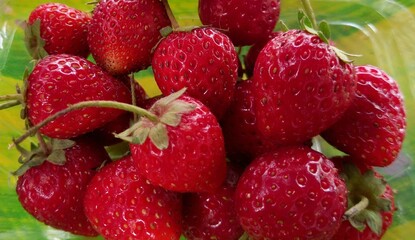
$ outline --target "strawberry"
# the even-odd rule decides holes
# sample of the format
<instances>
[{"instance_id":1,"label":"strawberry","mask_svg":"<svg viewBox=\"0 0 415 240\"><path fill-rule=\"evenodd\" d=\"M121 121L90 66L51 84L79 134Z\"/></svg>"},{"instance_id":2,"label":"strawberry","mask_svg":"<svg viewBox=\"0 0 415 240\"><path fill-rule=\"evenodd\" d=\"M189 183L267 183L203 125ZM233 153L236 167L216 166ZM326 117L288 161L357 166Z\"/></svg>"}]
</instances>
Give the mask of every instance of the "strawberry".
<instances>
[{"instance_id":1,"label":"strawberry","mask_svg":"<svg viewBox=\"0 0 415 240\"><path fill-rule=\"evenodd\" d=\"M241 81L237 83L233 100L228 110L222 120L221 124L224 136L227 155L232 161L240 161L247 163L257 156L265 152L269 151L278 147L274 142L264 138L257 129L255 111L253 91L254 83L251 79L245 81Z\"/></svg>"},{"instance_id":2,"label":"strawberry","mask_svg":"<svg viewBox=\"0 0 415 240\"><path fill-rule=\"evenodd\" d=\"M283 32L271 32L266 39L257 42L250 47L245 57L244 56L245 71L248 77L252 77L255 64L257 58L260 52L263 48L272 38L276 37Z\"/></svg>"},{"instance_id":3,"label":"strawberry","mask_svg":"<svg viewBox=\"0 0 415 240\"><path fill-rule=\"evenodd\" d=\"M35 58L41 58L49 54L63 54L63 53L85 57L89 56L89 50L87 40L88 27L91 19L87 13L77 9L73 8L61 3L45 3L39 5L31 12L27 22L27 26L25 30L26 38L26 45L31 55Z\"/></svg>"},{"instance_id":4,"label":"strawberry","mask_svg":"<svg viewBox=\"0 0 415 240\"><path fill-rule=\"evenodd\" d=\"M111 161L105 149L89 139L76 139L76 144L71 144L68 148L61 150L65 144L56 140L54 146L61 146L60 149L52 149L51 154L47 157L50 161L60 153L64 155L67 160L63 163L56 164L45 160L41 165L30 168L23 175L19 176L17 183L16 190L19 200L25 210L38 220L52 227L70 232L75 234L89 236L97 236L98 234L92 227L84 213L82 200L84 197L87 185L96 172L95 169L101 165L104 161Z\"/></svg>"},{"instance_id":5,"label":"strawberry","mask_svg":"<svg viewBox=\"0 0 415 240\"><path fill-rule=\"evenodd\" d=\"M182 203L180 195L152 185L145 178L141 176L135 163L132 159L130 155L104 166L94 177L87 188L84 200L85 213L93 226L105 239L128 239L147 240L151 239L162 240L171 240L180 238L181 230L181 209Z\"/></svg>"},{"instance_id":6,"label":"strawberry","mask_svg":"<svg viewBox=\"0 0 415 240\"><path fill-rule=\"evenodd\" d=\"M199 15L201 22L205 25L211 26L220 29L230 37L232 41L236 46L251 45L259 41L263 41L274 28L279 18L280 12L280 0L244 0L240 1L236 0L199 0Z\"/></svg>"},{"instance_id":7,"label":"strawberry","mask_svg":"<svg viewBox=\"0 0 415 240\"><path fill-rule=\"evenodd\" d=\"M406 115L404 105L403 96L396 81L379 68L372 66L356 66L357 84L357 89L353 103L340 120L324 132L322 135L327 141L340 150L354 157L356 161L360 161L367 165L376 166L386 166L392 163L397 157L401 149L405 135L406 125Z\"/></svg>"},{"instance_id":8,"label":"strawberry","mask_svg":"<svg viewBox=\"0 0 415 240\"><path fill-rule=\"evenodd\" d=\"M353 157L347 155L342 157L334 157L333 160L339 168L341 176L345 179L348 190L348 203L349 209L345 215L347 221L343 221L338 231L332 239L335 240L344 240L351 239L362 240L369 239L374 240L378 239L380 240L392 223L394 213L396 211L394 199L394 193L391 187L378 172L374 171L372 167L355 165L354 162L361 163ZM361 203L364 203L363 208Z\"/></svg>"},{"instance_id":9,"label":"strawberry","mask_svg":"<svg viewBox=\"0 0 415 240\"><path fill-rule=\"evenodd\" d=\"M346 207L346 187L344 182L339 176L337 170L332 162L322 154L304 146L292 146L279 149L262 155L254 160L243 173L238 183L236 191L235 202L238 217L243 228L252 239L330 239L340 226Z\"/></svg>"},{"instance_id":10,"label":"strawberry","mask_svg":"<svg viewBox=\"0 0 415 240\"><path fill-rule=\"evenodd\" d=\"M356 78L352 64L342 61L336 54L337 50L316 35L303 30L290 30L283 33L269 41L258 56L254 69L253 80L255 84L254 93L256 114L259 131L268 138L276 140L280 144L290 144L303 142L317 135L338 120L350 105L356 88Z\"/></svg>"},{"instance_id":11,"label":"strawberry","mask_svg":"<svg viewBox=\"0 0 415 240\"><path fill-rule=\"evenodd\" d=\"M122 83L101 70L98 66L81 57L64 54L50 55L39 61L27 79L26 101L27 113L28 118L32 124L36 125L49 116L67 107L72 104L88 100L110 100L127 103L131 101L131 95L127 87ZM122 111L109 108L87 108L79 110L73 111L49 123L39 130L48 137L65 139L75 137L100 127L113 120L120 115Z\"/></svg>"},{"instance_id":12,"label":"strawberry","mask_svg":"<svg viewBox=\"0 0 415 240\"><path fill-rule=\"evenodd\" d=\"M188 32L184 31L173 32L160 42L154 53L152 64L155 79L161 91L164 95L168 95L185 87L187 88L187 94L199 100L204 104L220 119L230 103L238 76L238 59L237 54L232 43L227 36L212 28L196 28Z\"/></svg>"},{"instance_id":13,"label":"strawberry","mask_svg":"<svg viewBox=\"0 0 415 240\"><path fill-rule=\"evenodd\" d=\"M173 191L184 192L209 192L219 188L226 176L226 162L223 136L220 126L215 117L206 106L196 99L185 95L181 96L183 90L156 101L149 110L158 118L154 120L143 118L126 131L117 136L131 142L130 147L133 158L139 168L140 173L154 184Z\"/></svg>"},{"instance_id":14,"label":"strawberry","mask_svg":"<svg viewBox=\"0 0 415 240\"><path fill-rule=\"evenodd\" d=\"M163 28L171 25L164 6L160 0L100 0L94 9L88 35L88 43L92 54L98 65L113 75L123 75L150 67L152 50L162 37L159 31Z\"/></svg>"},{"instance_id":15,"label":"strawberry","mask_svg":"<svg viewBox=\"0 0 415 240\"><path fill-rule=\"evenodd\" d=\"M237 218L234 203L234 195L238 181L243 169L233 164L229 164L226 180L218 190L212 193L193 193L185 194L184 199L183 222L183 233L187 240L198 239L237 240L243 234L243 230Z\"/></svg>"}]
</instances>

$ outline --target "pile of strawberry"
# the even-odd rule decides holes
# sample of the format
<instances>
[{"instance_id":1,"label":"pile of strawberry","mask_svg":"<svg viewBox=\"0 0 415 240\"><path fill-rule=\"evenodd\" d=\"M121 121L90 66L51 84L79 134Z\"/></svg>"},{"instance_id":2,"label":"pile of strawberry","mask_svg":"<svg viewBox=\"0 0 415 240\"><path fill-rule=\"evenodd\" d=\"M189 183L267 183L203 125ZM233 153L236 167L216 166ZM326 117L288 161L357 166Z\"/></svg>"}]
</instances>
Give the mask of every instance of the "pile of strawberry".
<instances>
[{"instance_id":1,"label":"pile of strawberry","mask_svg":"<svg viewBox=\"0 0 415 240\"><path fill-rule=\"evenodd\" d=\"M324 21L316 24L309 1L303 1L305 12L300 11L298 29L275 30L280 13L280 0L199 0L199 15L203 27L179 27L166 0L102 0L97 2L91 14L57 3L42 4L33 10L27 21L26 32L28 50L36 60L34 67L26 72L24 84L16 94L2 96L3 107L21 105L28 132L13 140L13 144L21 153L16 192L23 208L42 223L79 235L90 236L102 235L106 239L199 239L380 239L390 225L395 210L393 190L374 168L390 165L400 152L405 133L406 121L403 98L396 82L382 70L374 66L354 66L348 54L335 47L330 39L328 26ZM149 98L135 80L133 74L151 66L157 84L163 95ZM344 154L330 158L316 148L316 138L325 140ZM109 146L122 142L128 144L128 151L119 159L110 159ZM38 137L30 150L24 149L21 144L30 135ZM244 54L239 51L242 47L249 50Z\"/></svg>"}]
</instances>

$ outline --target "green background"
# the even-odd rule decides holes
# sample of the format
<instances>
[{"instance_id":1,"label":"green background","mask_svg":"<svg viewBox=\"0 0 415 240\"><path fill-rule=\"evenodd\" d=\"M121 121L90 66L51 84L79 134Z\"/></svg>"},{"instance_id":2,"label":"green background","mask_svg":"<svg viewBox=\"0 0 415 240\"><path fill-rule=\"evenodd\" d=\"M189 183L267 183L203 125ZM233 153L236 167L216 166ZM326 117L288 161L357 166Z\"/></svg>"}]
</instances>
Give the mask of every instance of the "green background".
<instances>
[{"instance_id":1,"label":"green background","mask_svg":"<svg viewBox=\"0 0 415 240\"><path fill-rule=\"evenodd\" d=\"M413 202L415 195L415 171L412 163L415 155L415 43L415 0L390 1L382 0L311 0L317 15L318 20L326 19L332 26L333 39L338 47L350 53L361 54L363 56L355 59L355 64L371 64L380 67L397 80L405 96L408 119L407 136L404 143L404 148L398 160L391 166L385 169L378 169L387 176L389 182L396 191L396 203L399 210L395 216L393 225L383 239L412 239L415 234L415 210ZM21 208L14 191L16 180L10 173L18 167L17 159L18 155L15 149L8 150L8 145L13 137L19 136L24 131L24 124L19 118L19 106L12 109L0 111L0 239L84 239L43 225L35 220ZM56 1L24 0L0 0L0 95L14 93L16 84L21 84L24 68L30 65L30 58L25 49L23 41L23 30L19 25L19 21L25 20L32 9L41 3ZM197 13L197 0L170 0L172 10L181 26L200 25ZM299 1L287 0L282 0L282 7L281 18L292 28L296 27L297 10L299 6ZM146 90L151 96L160 92L155 85L149 69L138 74L136 78L143 83ZM62 2L85 11L91 11L93 6L85 4L90 0L73 0Z\"/></svg>"}]
</instances>

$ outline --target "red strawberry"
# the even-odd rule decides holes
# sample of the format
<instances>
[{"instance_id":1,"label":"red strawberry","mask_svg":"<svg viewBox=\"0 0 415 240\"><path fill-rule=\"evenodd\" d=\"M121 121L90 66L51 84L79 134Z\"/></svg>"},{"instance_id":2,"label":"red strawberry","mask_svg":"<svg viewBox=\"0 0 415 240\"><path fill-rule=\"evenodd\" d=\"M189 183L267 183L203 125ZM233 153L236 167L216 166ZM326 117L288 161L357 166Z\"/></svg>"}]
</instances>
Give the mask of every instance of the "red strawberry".
<instances>
[{"instance_id":1,"label":"red strawberry","mask_svg":"<svg viewBox=\"0 0 415 240\"><path fill-rule=\"evenodd\" d=\"M133 157L139 169L140 173L154 184L170 190L181 192L206 192L213 191L221 185L226 176L226 162L223 135L220 127L214 115L199 101L186 95L177 99L181 92L165 97L159 100L148 110L156 115L158 119L154 120L143 118L124 134L118 136L131 142L130 148ZM129 137L129 133L133 133L133 136Z\"/></svg>"},{"instance_id":2,"label":"red strawberry","mask_svg":"<svg viewBox=\"0 0 415 240\"><path fill-rule=\"evenodd\" d=\"M346 157L335 158L336 164L339 168L341 174L344 178L346 182L348 190L348 202L349 208L355 208L354 214L344 214L349 220L343 221L338 231L332 239L335 240L346 240L350 239L363 240L369 239L374 240L378 239L380 240L392 223L393 215L396 210L394 200L394 193L391 187L383 178L380 174L376 172L370 167L357 166L352 163L356 161L353 157L345 156ZM364 207L360 207L356 204L362 204L363 197L368 200Z\"/></svg>"},{"instance_id":3,"label":"red strawberry","mask_svg":"<svg viewBox=\"0 0 415 240\"><path fill-rule=\"evenodd\" d=\"M255 108L259 130L264 136L277 141L281 144L301 143L317 135L338 120L350 104L354 96L356 85L356 79L352 65L344 62L337 57L335 50L316 35L309 33L304 30L290 30L270 40L258 56L254 70L253 79L255 83L254 95L255 99Z\"/></svg>"},{"instance_id":4,"label":"red strawberry","mask_svg":"<svg viewBox=\"0 0 415 240\"><path fill-rule=\"evenodd\" d=\"M159 31L163 28L171 25L164 6L162 2L158 0L101 0L96 6L93 12L92 20L89 28L88 41L91 52L98 65L114 75L121 75L126 74L147 68L151 63L151 58L152 50L162 37Z\"/></svg>"},{"instance_id":5,"label":"red strawberry","mask_svg":"<svg viewBox=\"0 0 415 240\"><path fill-rule=\"evenodd\" d=\"M89 236L95 236L99 234L94 230L84 214L82 200L86 190L87 185L95 173L95 169L101 165L104 161L110 161L108 154L104 148L87 139L78 139L72 147L62 150L66 158L64 165L59 165L46 161L42 164L31 168L18 178L16 190L20 201L24 209L40 221L55 228L67 231L75 234ZM47 158L52 159L52 154ZM58 145L63 143L56 142Z\"/></svg>"},{"instance_id":6,"label":"red strawberry","mask_svg":"<svg viewBox=\"0 0 415 240\"><path fill-rule=\"evenodd\" d=\"M31 123L35 125L51 115L66 108L72 104L88 100L110 100L127 103L131 101L131 95L127 87L123 83L104 72L97 66L83 58L64 54L50 55L39 61L27 79L27 90L26 94L27 116ZM113 120L123 113L122 111L109 108L87 108L71 112L49 123L39 130L48 137L65 139L74 137L96 129Z\"/></svg>"},{"instance_id":7,"label":"red strawberry","mask_svg":"<svg viewBox=\"0 0 415 240\"><path fill-rule=\"evenodd\" d=\"M339 121L322 134L327 141L340 150L354 157L357 161L361 161L365 164L373 166L386 166L392 163L396 158L401 150L406 128L406 116L404 106L403 96L399 89L396 81L389 76L383 71L373 66L357 66L356 71L358 82L354 100L351 106Z\"/></svg>"},{"instance_id":8,"label":"red strawberry","mask_svg":"<svg viewBox=\"0 0 415 240\"><path fill-rule=\"evenodd\" d=\"M184 195L184 210L183 221L184 235L188 240L197 239L203 240L204 239L209 240L214 239L221 240L236 240L243 235L243 230L237 218L234 203L234 195L237 183L242 172L242 169L235 165L229 165L226 180L218 190L212 193L192 193Z\"/></svg>"},{"instance_id":9,"label":"red strawberry","mask_svg":"<svg viewBox=\"0 0 415 240\"><path fill-rule=\"evenodd\" d=\"M345 184L338 174L332 162L323 155L307 147L301 146L297 147L286 147L263 155L255 159L248 167L242 175L237 186L235 200L237 212L243 228L252 239L330 239L340 226L346 207L346 189Z\"/></svg>"},{"instance_id":10,"label":"red strawberry","mask_svg":"<svg viewBox=\"0 0 415 240\"><path fill-rule=\"evenodd\" d=\"M106 239L112 239L116 240L123 239L150 240L148 239L163 240L172 240L180 238L181 230L181 208L182 204L180 195L152 185L144 178L139 173L137 166L130 157L130 155L109 164L104 167L97 173L88 186L85 196L84 202L85 212L93 227Z\"/></svg>"},{"instance_id":11,"label":"red strawberry","mask_svg":"<svg viewBox=\"0 0 415 240\"><path fill-rule=\"evenodd\" d=\"M238 57L233 45L227 36L211 28L197 28L187 32L174 32L169 35L159 44L154 53L152 65L156 82L164 95L168 95L181 89L187 86L187 94L199 100L208 107L219 119L223 115L230 103L238 76Z\"/></svg>"},{"instance_id":12,"label":"red strawberry","mask_svg":"<svg viewBox=\"0 0 415 240\"><path fill-rule=\"evenodd\" d=\"M38 6L31 12L27 24L27 28L25 32L26 36L26 41L27 47L31 55L36 58L44 57L46 53L51 54L60 54L64 53L86 57L89 55L89 51L87 39L88 26L90 22L90 17L87 13L60 3L46 3Z\"/></svg>"},{"instance_id":13,"label":"red strawberry","mask_svg":"<svg viewBox=\"0 0 415 240\"><path fill-rule=\"evenodd\" d=\"M203 0L199 0L199 16L203 24L220 29L229 36L236 46L247 45L251 45L257 42L265 39L274 28L279 18L280 12L280 0Z\"/></svg>"},{"instance_id":14,"label":"red strawberry","mask_svg":"<svg viewBox=\"0 0 415 240\"><path fill-rule=\"evenodd\" d=\"M252 93L254 84L250 79L245 81L241 81L237 83L233 100L221 123L225 140L225 145L228 157L232 160L241 161L247 163L257 156L265 152L275 149L278 145L271 141L262 137L256 126L257 123L254 108L254 97Z\"/></svg>"},{"instance_id":15,"label":"red strawberry","mask_svg":"<svg viewBox=\"0 0 415 240\"><path fill-rule=\"evenodd\" d=\"M257 58L260 52L263 48L272 38L276 37L283 32L273 32L268 35L268 37L264 40L256 43L250 47L244 59L245 67L245 71L248 77L252 77L256 61Z\"/></svg>"}]
</instances>

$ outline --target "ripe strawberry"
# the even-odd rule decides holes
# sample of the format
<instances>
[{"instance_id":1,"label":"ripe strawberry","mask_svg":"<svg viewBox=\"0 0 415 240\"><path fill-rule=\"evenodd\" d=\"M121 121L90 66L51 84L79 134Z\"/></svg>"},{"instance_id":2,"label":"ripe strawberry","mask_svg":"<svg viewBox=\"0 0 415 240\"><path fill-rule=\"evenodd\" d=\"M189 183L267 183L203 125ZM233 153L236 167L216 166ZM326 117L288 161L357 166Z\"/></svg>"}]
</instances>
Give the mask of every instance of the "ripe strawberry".
<instances>
[{"instance_id":1,"label":"ripe strawberry","mask_svg":"<svg viewBox=\"0 0 415 240\"><path fill-rule=\"evenodd\" d=\"M340 226L346 207L346 189L345 184L338 174L332 162L320 153L315 151L308 147L299 146L297 147L286 147L263 155L255 159L248 167L242 175L237 186L235 201L238 216L242 226L252 239L330 239Z\"/></svg>"},{"instance_id":2,"label":"ripe strawberry","mask_svg":"<svg viewBox=\"0 0 415 240\"><path fill-rule=\"evenodd\" d=\"M61 54L65 53L85 57L89 56L89 50L87 42L87 38L88 26L90 22L90 17L87 13L60 3L45 3L39 5L31 12L27 22L27 27L25 32L26 36L26 45L31 55L35 58L45 57L46 53L51 54Z\"/></svg>"},{"instance_id":3,"label":"ripe strawberry","mask_svg":"<svg viewBox=\"0 0 415 240\"><path fill-rule=\"evenodd\" d=\"M382 176L370 167L358 166L354 165L355 159L350 156L335 157L334 160L340 171L341 175L345 180L348 188L348 204L349 208L355 207L356 211L352 215L344 214L349 220L343 221L338 231L332 239L335 240L346 240L350 239L363 240L367 239L376 240L380 240L392 223L394 213L396 210L394 200L394 192L388 183L384 180ZM358 207L357 204L362 202L363 197L368 200L366 207Z\"/></svg>"},{"instance_id":4,"label":"ripe strawberry","mask_svg":"<svg viewBox=\"0 0 415 240\"><path fill-rule=\"evenodd\" d=\"M219 119L223 115L230 103L238 76L238 57L233 45L227 36L211 28L197 28L187 32L173 32L160 42L154 53L152 65L156 82L164 95L168 95L185 87L187 88L187 94L199 100L208 107Z\"/></svg>"},{"instance_id":5,"label":"ripe strawberry","mask_svg":"<svg viewBox=\"0 0 415 240\"><path fill-rule=\"evenodd\" d=\"M278 147L278 145L271 141L262 137L256 126L257 123L255 114L254 97L252 93L254 85L253 80L247 80L245 81L241 81L237 83L234 96L231 104L221 122L225 141L225 147L227 152L227 156L232 160L240 161L246 163L250 162L255 157L265 152L269 151Z\"/></svg>"},{"instance_id":6,"label":"ripe strawberry","mask_svg":"<svg viewBox=\"0 0 415 240\"><path fill-rule=\"evenodd\" d=\"M199 16L203 24L220 29L230 37L232 41L236 46L247 45L251 45L257 42L265 39L274 28L279 18L280 12L280 0L244 0L240 1L236 0L199 0Z\"/></svg>"},{"instance_id":7,"label":"ripe strawberry","mask_svg":"<svg viewBox=\"0 0 415 240\"><path fill-rule=\"evenodd\" d=\"M158 120L153 122L146 118L142 118L132 129L137 135L125 139L133 142L130 146L131 152L141 174L154 184L173 191L184 192L206 192L213 191L221 185L226 176L226 162L223 135L220 126L215 117L201 102L191 97L183 96L177 99L178 95L174 94L159 100L148 110L157 116ZM118 136L123 137L123 133Z\"/></svg>"},{"instance_id":8,"label":"ripe strawberry","mask_svg":"<svg viewBox=\"0 0 415 240\"><path fill-rule=\"evenodd\" d=\"M88 34L88 41L91 52L98 65L113 75L121 75L126 74L147 68L151 63L151 58L152 50L162 37L159 31L163 28L171 25L164 6L160 0L101 0L96 6L94 10Z\"/></svg>"},{"instance_id":9,"label":"ripe strawberry","mask_svg":"<svg viewBox=\"0 0 415 240\"><path fill-rule=\"evenodd\" d=\"M250 78L252 77L256 61L257 58L260 52L268 42L269 41L275 37L276 37L283 32L273 32L269 34L267 38L262 41L257 42L249 48L249 50L246 55L244 59L245 67L245 71L248 77Z\"/></svg>"},{"instance_id":10,"label":"ripe strawberry","mask_svg":"<svg viewBox=\"0 0 415 240\"><path fill-rule=\"evenodd\" d=\"M397 82L377 67L371 66L359 66L355 68L358 81L354 101L343 117L327 130L322 135L327 141L340 150L348 154L353 156L356 160L372 166L386 166L392 163L398 155L401 149L405 134L406 124L406 116L404 106L403 96L398 87Z\"/></svg>"},{"instance_id":11,"label":"ripe strawberry","mask_svg":"<svg viewBox=\"0 0 415 240\"><path fill-rule=\"evenodd\" d=\"M304 30L290 30L283 33L269 41L258 56L254 70L253 79L255 83L254 95L255 99L255 108L259 130L264 136L277 141L281 144L301 143L317 135L338 120L350 104L354 96L356 85L356 79L352 64L344 62L337 57L335 50L316 35L309 33Z\"/></svg>"},{"instance_id":12,"label":"ripe strawberry","mask_svg":"<svg viewBox=\"0 0 415 240\"><path fill-rule=\"evenodd\" d=\"M84 200L85 213L93 226L105 239L128 239L147 240L151 239L162 240L172 240L180 238L181 230L181 209L182 203L180 195L152 185L144 178L139 173L137 166L133 161L131 156L127 156L103 167L94 177L88 186Z\"/></svg>"},{"instance_id":13,"label":"ripe strawberry","mask_svg":"<svg viewBox=\"0 0 415 240\"><path fill-rule=\"evenodd\" d=\"M40 165L31 168L18 178L16 190L19 199L24 209L40 221L55 228L67 231L75 234L89 236L95 236L99 234L94 230L84 214L83 207L83 200L87 185L94 175L95 169L101 165L104 161L110 161L108 154L104 148L87 139L76 139L76 144L69 148L63 150L66 158L64 165L59 165L46 161ZM52 153L48 158L52 159Z\"/></svg>"},{"instance_id":14,"label":"ripe strawberry","mask_svg":"<svg viewBox=\"0 0 415 240\"><path fill-rule=\"evenodd\" d=\"M51 115L66 108L72 104L88 100L110 100L128 103L131 98L128 88L122 83L101 70L101 69L92 63L81 57L64 54L50 55L39 61L27 79L27 89L26 93L27 115L31 123L35 125ZM49 123L39 130L48 137L65 139L75 137L100 127L118 117L123 112L119 110L108 108L87 108L71 112Z\"/></svg>"},{"instance_id":15,"label":"ripe strawberry","mask_svg":"<svg viewBox=\"0 0 415 240\"><path fill-rule=\"evenodd\" d=\"M234 195L237 183L242 172L242 168L235 165L228 165L227 177L225 181L219 189L212 193L190 193L184 195L183 226L183 233L187 240L198 239L202 240L204 239L209 240L214 239L221 240L236 240L243 235L243 230L237 218L234 203Z\"/></svg>"}]
</instances>

